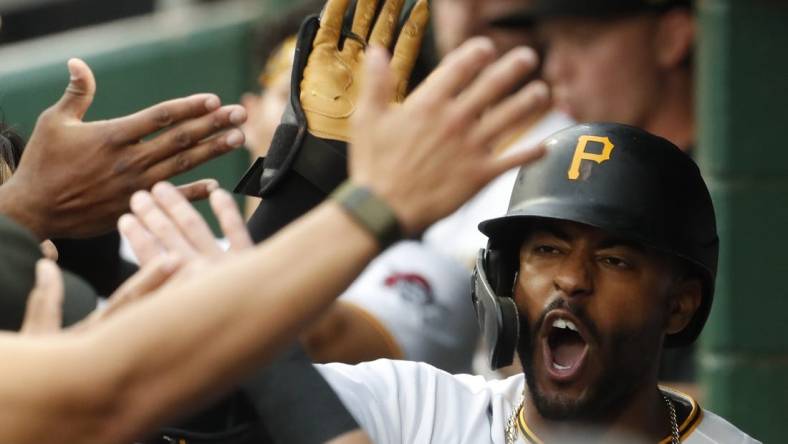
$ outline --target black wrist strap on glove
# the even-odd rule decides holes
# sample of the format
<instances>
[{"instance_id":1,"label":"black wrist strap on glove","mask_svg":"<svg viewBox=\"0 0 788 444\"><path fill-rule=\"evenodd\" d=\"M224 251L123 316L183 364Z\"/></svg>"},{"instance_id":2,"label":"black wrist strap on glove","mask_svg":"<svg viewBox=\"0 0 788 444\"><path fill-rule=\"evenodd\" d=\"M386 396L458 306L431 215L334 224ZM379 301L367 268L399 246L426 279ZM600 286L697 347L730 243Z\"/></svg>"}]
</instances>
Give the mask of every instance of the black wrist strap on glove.
<instances>
[{"instance_id":1,"label":"black wrist strap on glove","mask_svg":"<svg viewBox=\"0 0 788 444\"><path fill-rule=\"evenodd\" d=\"M380 249L384 250L393 243L402 239L402 232L396 215L389 205L367 188L358 186L347 180L331 194L331 198L342 206L345 211L360 225L375 237L380 245Z\"/></svg>"},{"instance_id":2,"label":"black wrist strap on glove","mask_svg":"<svg viewBox=\"0 0 788 444\"><path fill-rule=\"evenodd\" d=\"M308 58L312 48L312 43L319 27L318 16L311 16L303 23L299 31L295 54L289 102L277 129L266 157L257 159L240 181L234 192L264 198L264 204L260 205L248 223L250 233L255 243L265 239L293 220L310 210L318 204L347 178L347 144L342 141L319 138L309 133L305 114L300 103L300 85Z\"/></svg>"}]
</instances>

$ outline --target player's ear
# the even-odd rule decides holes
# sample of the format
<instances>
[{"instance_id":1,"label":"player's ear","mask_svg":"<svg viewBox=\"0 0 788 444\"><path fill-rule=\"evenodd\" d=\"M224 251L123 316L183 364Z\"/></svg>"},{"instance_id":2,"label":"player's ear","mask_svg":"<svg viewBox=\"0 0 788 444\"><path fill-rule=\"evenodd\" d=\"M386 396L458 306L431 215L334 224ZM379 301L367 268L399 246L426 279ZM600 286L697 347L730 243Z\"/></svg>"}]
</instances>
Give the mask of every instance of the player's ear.
<instances>
[{"instance_id":1,"label":"player's ear","mask_svg":"<svg viewBox=\"0 0 788 444\"><path fill-rule=\"evenodd\" d=\"M668 314L665 333L669 335L677 333L681 331L689 324L701 303L702 299L703 286L700 279L696 277L682 279L674 285L672 293L669 297L668 302Z\"/></svg>"},{"instance_id":2,"label":"player's ear","mask_svg":"<svg viewBox=\"0 0 788 444\"><path fill-rule=\"evenodd\" d=\"M662 14L659 18L656 36L656 48L657 60L660 66L664 68L672 68L683 64L690 58L693 51L695 39L695 20L691 11L683 9L677 8Z\"/></svg>"}]
</instances>

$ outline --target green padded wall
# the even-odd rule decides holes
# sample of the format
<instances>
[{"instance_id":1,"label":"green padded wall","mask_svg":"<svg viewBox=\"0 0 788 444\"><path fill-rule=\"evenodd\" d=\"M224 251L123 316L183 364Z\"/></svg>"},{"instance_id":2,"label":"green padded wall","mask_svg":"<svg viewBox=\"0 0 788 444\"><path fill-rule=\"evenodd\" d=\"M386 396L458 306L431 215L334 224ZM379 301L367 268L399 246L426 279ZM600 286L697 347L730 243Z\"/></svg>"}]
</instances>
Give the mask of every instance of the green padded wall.
<instances>
[{"instance_id":1,"label":"green padded wall","mask_svg":"<svg viewBox=\"0 0 788 444\"><path fill-rule=\"evenodd\" d=\"M702 341L701 366L708 407L765 443L787 442L788 424L788 288L781 280L788 275L788 154L784 132L788 126L788 60L785 56L788 45L788 3L776 0L706 0L698 2L701 29L699 50L698 95L700 122L701 165L711 188L716 207L721 245L721 254L714 307Z\"/></svg>"}]
</instances>

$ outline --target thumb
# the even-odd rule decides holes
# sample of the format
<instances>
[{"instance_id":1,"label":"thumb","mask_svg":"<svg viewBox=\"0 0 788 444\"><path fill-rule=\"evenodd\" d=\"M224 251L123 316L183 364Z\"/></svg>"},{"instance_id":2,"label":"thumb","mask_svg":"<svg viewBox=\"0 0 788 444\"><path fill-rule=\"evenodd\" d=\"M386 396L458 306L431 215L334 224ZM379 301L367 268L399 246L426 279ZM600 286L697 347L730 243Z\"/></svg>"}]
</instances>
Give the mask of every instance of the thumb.
<instances>
[{"instance_id":1,"label":"thumb","mask_svg":"<svg viewBox=\"0 0 788 444\"><path fill-rule=\"evenodd\" d=\"M81 120L91 105L95 94L96 86L94 75L86 63L80 59L73 58L69 60L67 64L70 75L70 81L61 99L56 105L57 109L71 117Z\"/></svg>"}]
</instances>

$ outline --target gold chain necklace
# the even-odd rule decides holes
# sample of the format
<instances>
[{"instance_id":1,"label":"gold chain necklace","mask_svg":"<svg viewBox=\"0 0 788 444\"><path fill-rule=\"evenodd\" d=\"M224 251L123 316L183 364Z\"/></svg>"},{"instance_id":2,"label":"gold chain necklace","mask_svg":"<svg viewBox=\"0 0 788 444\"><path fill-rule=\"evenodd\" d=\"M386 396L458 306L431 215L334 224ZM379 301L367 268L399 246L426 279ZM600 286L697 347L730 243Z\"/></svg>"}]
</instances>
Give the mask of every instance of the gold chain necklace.
<instances>
[{"instance_id":1,"label":"gold chain necklace","mask_svg":"<svg viewBox=\"0 0 788 444\"><path fill-rule=\"evenodd\" d=\"M509 416L505 426L505 444L515 444L519 434L519 429L517 426L517 417L519 413L524 407L525 398L523 398L517 407ZM666 403L668 408L670 418L671 434L672 435L671 444L680 444L680 437L676 410L672 402L666 394L662 393L662 396Z\"/></svg>"}]
</instances>

